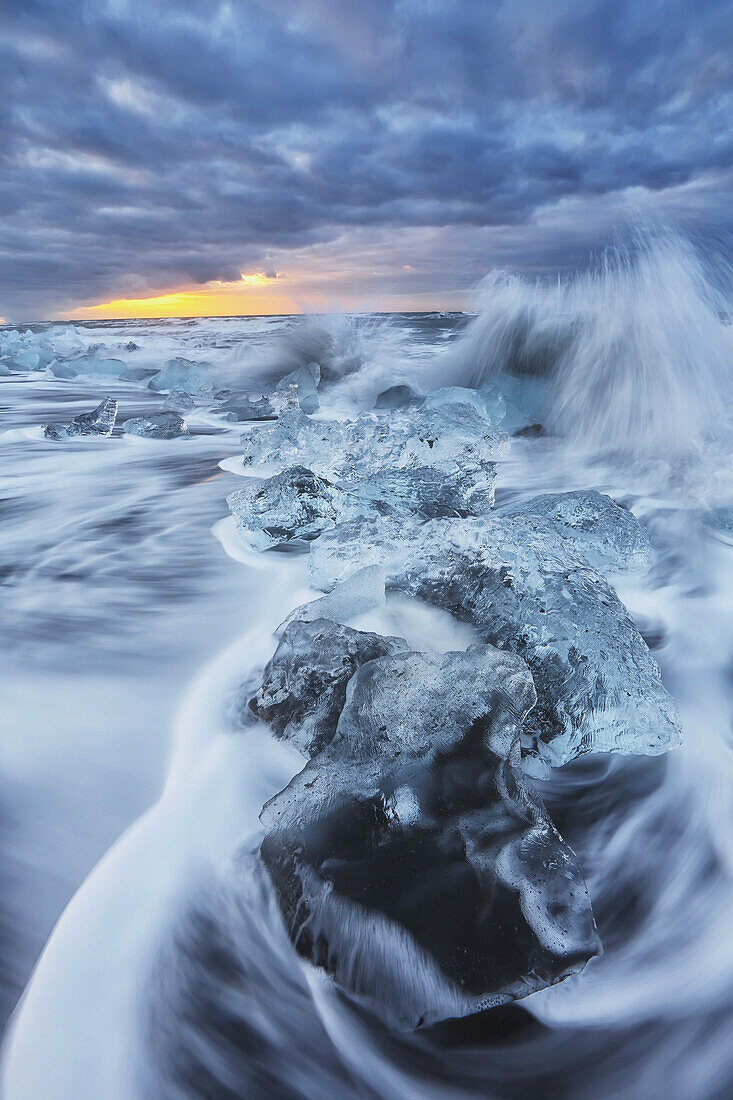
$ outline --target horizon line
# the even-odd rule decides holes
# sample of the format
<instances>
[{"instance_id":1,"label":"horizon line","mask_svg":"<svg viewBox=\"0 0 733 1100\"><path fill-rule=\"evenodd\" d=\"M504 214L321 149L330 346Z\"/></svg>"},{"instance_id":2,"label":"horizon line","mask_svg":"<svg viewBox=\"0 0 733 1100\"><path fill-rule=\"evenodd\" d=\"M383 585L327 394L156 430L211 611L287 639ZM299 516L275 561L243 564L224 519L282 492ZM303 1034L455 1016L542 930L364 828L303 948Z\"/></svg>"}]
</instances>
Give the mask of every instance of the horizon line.
<instances>
[{"instance_id":1,"label":"horizon line","mask_svg":"<svg viewBox=\"0 0 733 1100\"><path fill-rule=\"evenodd\" d=\"M131 317L65 318L55 318L35 320L5 321L0 322L0 328L13 328L24 325L55 324L94 324L114 322L183 321L225 319L239 320L250 319L297 317L349 316L420 315L442 314L459 315L476 311L442 309L422 310L408 309L406 310L367 310L313 311L293 313L229 314L201 314L178 316Z\"/></svg>"}]
</instances>

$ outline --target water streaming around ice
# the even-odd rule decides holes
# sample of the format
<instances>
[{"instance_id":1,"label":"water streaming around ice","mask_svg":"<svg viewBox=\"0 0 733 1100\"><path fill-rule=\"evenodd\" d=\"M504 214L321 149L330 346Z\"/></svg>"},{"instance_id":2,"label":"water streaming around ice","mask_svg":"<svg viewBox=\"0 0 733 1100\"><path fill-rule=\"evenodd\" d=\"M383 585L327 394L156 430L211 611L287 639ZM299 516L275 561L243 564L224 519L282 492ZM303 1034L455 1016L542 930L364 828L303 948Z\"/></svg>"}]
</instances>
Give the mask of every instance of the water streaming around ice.
<instances>
[{"instance_id":1,"label":"water streaming around ice","mask_svg":"<svg viewBox=\"0 0 733 1100\"><path fill-rule=\"evenodd\" d=\"M712 510L733 506L733 455L727 420L733 350L725 309L688 248L666 241L623 265L552 288L499 277L483 288L477 317L400 315L395 317L129 322L0 331L0 349L19 372L0 380L2 481L2 682L0 982L6 1015L22 993L4 1048L3 1089L8 1100L222 1096L486 1097L724 1097L733 1086L733 937L733 755L731 743L733 644L733 550ZM540 785L547 808L581 860L606 952L580 975L512 1006L410 1035L390 1033L295 955L256 859L260 808L303 764L298 752L261 732L244 737L231 722L231 695L273 652L272 631L309 593L305 555L250 552L237 539L224 500L237 485L240 426L215 417L205 401L186 414L192 436L166 441L123 437L47 442L39 424L70 419L112 392L123 420L158 408L162 399L139 382L90 376L59 380L43 364L89 350L149 370L175 355L209 363L218 387L268 391L275 377L315 358L323 365L322 406L340 416L398 382L417 386L499 384L555 435L515 439L496 480L498 501L550 490L597 487L633 509L653 538L657 563L648 578L619 584L682 711L685 745L666 758L591 758L556 771ZM394 598L353 625L405 637L415 648L458 649L472 643L471 629L410 600Z\"/></svg>"}]
</instances>

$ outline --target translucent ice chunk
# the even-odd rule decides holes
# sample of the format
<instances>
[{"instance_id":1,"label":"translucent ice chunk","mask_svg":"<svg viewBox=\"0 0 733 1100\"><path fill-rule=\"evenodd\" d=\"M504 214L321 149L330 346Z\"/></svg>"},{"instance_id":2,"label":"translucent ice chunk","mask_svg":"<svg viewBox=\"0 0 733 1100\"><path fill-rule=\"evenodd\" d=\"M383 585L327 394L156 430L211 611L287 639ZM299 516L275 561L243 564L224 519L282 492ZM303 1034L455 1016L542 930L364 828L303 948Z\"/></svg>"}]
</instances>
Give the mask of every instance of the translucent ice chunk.
<instances>
[{"instance_id":1,"label":"translucent ice chunk","mask_svg":"<svg viewBox=\"0 0 733 1100\"><path fill-rule=\"evenodd\" d=\"M354 421L315 421L298 411L286 410L276 423L256 428L242 437L245 466L273 465L281 470L296 462L306 462L314 472L357 492L364 499L380 500L401 510L422 511L426 514L480 514L492 507L496 460L506 447L507 439L469 405L447 404L439 409L388 414L363 414Z\"/></svg>"},{"instance_id":2,"label":"translucent ice chunk","mask_svg":"<svg viewBox=\"0 0 733 1100\"><path fill-rule=\"evenodd\" d=\"M619 573L647 572L653 563L653 551L648 534L633 514L613 501L609 496L593 491L578 491L543 495L507 505L497 511L497 517L545 516L560 530L572 538L576 550L600 571Z\"/></svg>"},{"instance_id":3,"label":"translucent ice chunk","mask_svg":"<svg viewBox=\"0 0 733 1100\"><path fill-rule=\"evenodd\" d=\"M171 390L163 403L163 409L174 409L184 411L188 411L195 408L195 402L192 396L186 392L181 390Z\"/></svg>"},{"instance_id":4,"label":"translucent ice chunk","mask_svg":"<svg viewBox=\"0 0 733 1100\"><path fill-rule=\"evenodd\" d=\"M317 587L328 588L364 565L379 564L386 572L388 585L431 602L474 624L489 642L522 655L532 670L539 700L532 719L535 734L525 751L555 767L588 752L615 752L653 755L665 752L679 743L680 733L675 705L662 685L659 670L642 637L612 588L576 549L574 542L549 520L536 514L510 517L436 521L410 525L390 519L354 520L325 533L311 549L310 570Z\"/></svg>"},{"instance_id":5,"label":"translucent ice chunk","mask_svg":"<svg viewBox=\"0 0 733 1100\"><path fill-rule=\"evenodd\" d=\"M245 540L258 549L265 549L293 539L312 539L341 520L363 513L375 514L375 510L364 506L346 492L302 466L294 466L273 477L266 479L247 479L247 485L227 497L227 503L237 519L237 526Z\"/></svg>"},{"instance_id":6,"label":"translucent ice chunk","mask_svg":"<svg viewBox=\"0 0 733 1100\"><path fill-rule=\"evenodd\" d=\"M126 420L123 425L125 433L142 437L164 439L172 439L189 433L188 427L185 420L173 411L165 411Z\"/></svg>"},{"instance_id":7,"label":"translucent ice chunk","mask_svg":"<svg viewBox=\"0 0 733 1100\"><path fill-rule=\"evenodd\" d=\"M39 352L31 348L26 349L21 348L13 353L13 359L18 368L22 370L32 370L36 368L40 365L40 356Z\"/></svg>"},{"instance_id":8,"label":"translucent ice chunk","mask_svg":"<svg viewBox=\"0 0 733 1100\"><path fill-rule=\"evenodd\" d=\"M443 408L447 405L469 405L483 418L487 418L493 424L498 426L503 419L506 411L504 396L496 390L481 391L469 388L452 386L442 388L427 395L425 399L425 408L436 409Z\"/></svg>"},{"instance_id":9,"label":"translucent ice chunk","mask_svg":"<svg viewBox=\"0 0 733 1100\"><path fill-rule=\"evenodd\" d=\"M121 380L126 381L143 381L148 379L159 372L154 368L136 367L132 367L125 370L120 376Z\"/></svg>"},{"instance_id":10,"label":"translucent ice chunk","mask_svg":"<svg viewBox=\"0 0 733 1100\"><path fill-rule=\"evenodd\" d=\"M338 623L347 623L352 619L366 612L383 605L385 601L385 571L378 565L372 565L356 571L327 594L295 609L274 632L279 637L290 622L297 620L309 622L319 618L326 618Z\"/></svg>"},{"instance_id":11,"label":"translucent ice chunk","mask_svg":"<svg viewBox=\"0 0 733 1100\"><path fill-rule=\"evenodd\" d=\"M166 362L158 373L152 376L148 383L148 388L157 392L163 391L182 390L188 393L203 396L213 396L217 388L217 383L212 365L205 362L198 363L181 357L177 357Z\"/></svg>"},{"instance_id":12,"label":"translucent ice chunk","mask_svg":"<svg viewBox=\"0 0 733 1100\"><path fill-rule=\"evenodd\" d=\"M303 413L311 414L317 411L319 407L319 400L317 391L321 376L319 363L312 362L287 375L279 382L271 399L272 405L279 411L289 408L300 408Z\"/></svg>"},{"instance_id":13,"label":"translucent ice chunk","mask_svg":"<svg viewBox=\"0 0 733 1100\"><path fill-rule=\"evenodd\" d=\"M58 440L84 435L90 435L111 436L115 424L118 406L116 401L107 396L92 412L84 413L74 418L66 427L60 428L54 425L45 426L44 431L46 438Z\"/></svg>"},{"instance_id":14,"label":"translucent ice chunk","mask_svg":"<svg viewBox=\"0 0 733 1100\"><path fill-rule=\"evenodd\" d=\"M285 630L274 655L264 670L263 683L249 703L250 709L259 717L270 724L276 734L293 742L308 757L318 752L333 738L345 699L347 683L358 667L370 660L409 649L405 640L351 629L327 619L318 619L311 622L294 621Z\"/></svg>"},{"instance_id":15,"label":"translucent ice chunk","mask_svg":"<svg viewBox=\"0 0 733 1100\"><path fill-rule=\"evenodd\" d=\"M580 969L600 948L587 892L574 854L552 826L540 802L524 787L518 767L518 731L535 698L531 675L522 660L484 645L464 653L430 654L407 653L377 659L360 666L349 682L336 736L261 813L267 832L261 850L297 949L389 1019L407 1028L469 1013L527 995Z\"/></svg>"}]
</instances>

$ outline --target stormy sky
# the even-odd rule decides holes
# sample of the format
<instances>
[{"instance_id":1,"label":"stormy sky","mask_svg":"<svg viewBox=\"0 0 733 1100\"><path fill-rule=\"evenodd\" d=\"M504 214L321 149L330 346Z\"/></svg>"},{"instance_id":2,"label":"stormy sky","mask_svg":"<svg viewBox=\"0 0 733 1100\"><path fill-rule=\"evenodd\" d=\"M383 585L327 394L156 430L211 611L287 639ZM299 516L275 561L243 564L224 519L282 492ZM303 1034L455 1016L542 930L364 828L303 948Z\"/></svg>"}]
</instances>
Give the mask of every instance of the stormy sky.
<instances>
[{"instance_id":1,"label":"stormy sky","mask_svg":"<svg viewBox=\"0 0 733 1100\"><path fill-rule=\"evenodd\" d=\"M2 0L0 36L0 314L13 319L43 318L107 299L161 294L175 288L237 281L243 272L264 272L297 303L326 302L354 308L451 305L493 266L545 274L582 265L612 234L637 219L660 218L695 235L723 239L733 225L733 3L686 0L275 0Z\"/></svg>"}]
</instances>

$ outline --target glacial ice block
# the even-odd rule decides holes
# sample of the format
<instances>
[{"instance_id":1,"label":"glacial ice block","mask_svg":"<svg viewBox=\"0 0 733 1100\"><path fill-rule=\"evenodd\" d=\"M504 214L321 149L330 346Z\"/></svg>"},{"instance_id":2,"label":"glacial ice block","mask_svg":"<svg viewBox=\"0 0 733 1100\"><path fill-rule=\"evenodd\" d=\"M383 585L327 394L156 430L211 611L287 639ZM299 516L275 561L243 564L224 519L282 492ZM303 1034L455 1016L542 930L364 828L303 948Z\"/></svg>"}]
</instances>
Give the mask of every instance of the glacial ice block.
<instances>
[{"instance_id":1,"label":"glacial ice block","mask_svg":"<svg viewBox=\"0 0 733 1100\"><path fill-rule=\"evenodd\" d=\"M437 515L481 514L492 508L497 459L507 447L507 437L468 404L447 404L436 410L386 414L366 413L351 421L313 420L298 410L286 410L276 423L258 426L242 436L245 467L272 466L280 470L304 461L315 473L359 494L361 498L401 511Z\"/></svg>"},{"instance_id":2,"label":"glacial ice block","mask_svg":"<svg viewBox=\"0 0 733 1100\"><path fill-rule=\"evenodd\" d=\"M60 440L85 435L111 436L116 421L118 405L114 399L106 396L94 411L78 415L65 427L60 428L54 425L44 426L44 433L47 439Z\"/></svg>"},{"instance_id":3,"label":"glacial ice block","mask_svg":"<svg viewBox=\"0 0 733 1100\"><path fill-rule=\"evenodd\" d=\"M524 785L519 768L518 732L535 696L530 673L521 659L488 646L477 646L464 653L432 654L408 653L376 659L361 666L349 682L335 738L261 812L266 834L261 849L291 936L298 951L390 1021L409 1028L467 1014L524 996L580 970L600 949L588 895L575 856L551 824L541 804Z\"/></svg>"},{"instance_id":4,"label":"glacial ice block","mask_svg":"<svg viewBox=\"0 0 733 1100\"><path fill-rule=\"evenodd\" d=\"M498 518L542 516L550 520L557 529L571 538L575 548L587 561L601 572L622 573L647 572L653 563L653 550L648 534L633 514L619 505L608 496L593 490L541 495L501 507L496 514Z\"/></svg>"},{"instance_id":5,"label":"glacial ice block","mask_svg":"<svg viewBox=\"0 0 733 1100\"><path fill-rule=\"evenodd\" d=\"M142 367L131 367L124 370L120 376L121 381L130 381L134 382L147 381L149 378L158 373L156 368Z\"/></svg>"},{"instance_id":6,"label":"glacial ice block","mask_svg":"<svg viewBox=\"0 0 733 1100\"><path fill-rule=\"evenodd\" d=\"M352 629L326 619L317 619L311 622L294 621L285 629L275 653L265 668L262 684L248 704L252 712L269 724L277 735L293 742L304 755L312 756L333 738L345 699L347 683L358 667L376 658L409 649L405 640Z\"/></svg>"},{"instance_id":7,"label":"glacial ice block","mask_svg":"<svg viewBox=\"0 0 733 1100\"><path fill-rule=\"evenodd\" d=\"M181 390L171 390L168 394L162 406L164 410L171 409L181 411L189 411L195 408L195 402L192 396L185 391Z\"/></svg>"},{"instance_id":8,"label":"glacial ice block","mask_svg":"<svg viewBox=\"0 0 733 1100\"><path fill-rule=\"evenodd\" d=\"M488 419L493 425L499 425L504 418L506 411L506 404L503 396L497 389L485 390L479 390L463 387L451 386L441 388L430 393L425 397L424 404L426 409L442 409L447 406L466 405L470 406L483 418Z\"/></svg>"},{"instance_id":9,"label":"glacial ice block","mask_svg":"<svg viewBox=\"0 0 733 1100\"><path fill-rule=\"evenodd\" d=\"M245 540L256 549L263 550L294 539L311 540L340 521L364 513L375 515L375 509L362 505L348 493L302 466L294 466L268 479L247 479L247 485L226 497L229 507L236 517L238 529Z\"/></svg>"},{"instance_id":10,"label":"glacial ice block","mask_svg":"<svg viewBox=\"0 0 733 1100\"><path fill-rule=\"evenodd\" d=\"M311 549L310 567L315 586L328 589L363 566L378 564L386 571L387 585L432 603L475 625L487 641L523 656L533 672L539 703L532 716L533 737L524 744L526 754L556 767L583 754L603 752L656 755L675 747L681 741L676 707L661 682L659 669L637 628L612 588L578 551L573 540L542 515L497 516L407 524L389 518L352 520L324 534Z\"/></svg>"},{"instance_id":11,"label":"glacial ice block","mask_svg":"<svg viewBox=\"0 0 733 1100\"><path fill-rule=\"evenodd\" d=\"M190 394L207 397L212 397L217 389L217 384L213 366L207 362L197 363L182 357L177 357L165 362L163 366L148 382L148 388L156 392L178 390L182 390Z\"/></svg>"},{"instance_id":12,"label":"glacial ice block","mask_svg":"<svg viewBox=\"0 0 733 1100\"><path fill-rule=\"evenodd\" d=\"M173 411L163 411L143 416L134 418L124 422L123 426L125 433L146 438L170 439L189 434L188 426L183 418Z\"/></svg>"}]
</instances>

